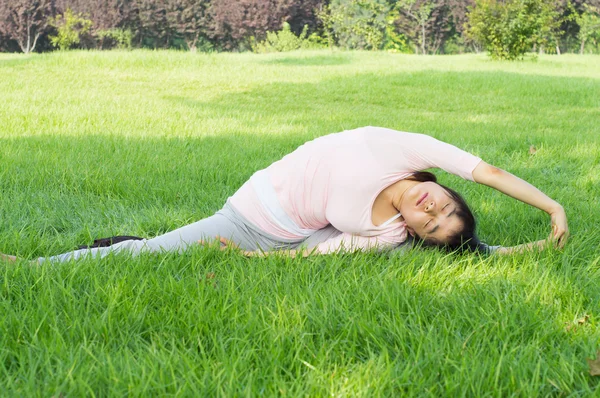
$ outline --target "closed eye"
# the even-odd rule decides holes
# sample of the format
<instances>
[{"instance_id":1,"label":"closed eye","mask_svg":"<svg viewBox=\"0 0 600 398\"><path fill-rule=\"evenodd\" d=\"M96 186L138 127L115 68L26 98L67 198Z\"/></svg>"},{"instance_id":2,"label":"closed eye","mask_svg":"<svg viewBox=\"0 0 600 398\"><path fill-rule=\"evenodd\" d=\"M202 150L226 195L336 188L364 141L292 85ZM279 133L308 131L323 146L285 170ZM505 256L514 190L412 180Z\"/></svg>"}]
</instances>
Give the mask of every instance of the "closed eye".
<instances>
[{"instance_id":1,"label":"closed eye","mask_svg":"<svg viewBox=\"0 0 600 398\"><path fill-rule=\"evenodd\" d=\"M433 228L427 233L431 234L435 233L438 229L439 228L439 224ZM450 217L451 216L455 213L456 209L451 210L446 216L446 218ZM443 212L449 205L450 207L450 203L447 203L447 204L443 206L441 210ZM432 220L430 220L425 224L425 228L426 227L430 224Z\"/></svg>"}]
</instances>

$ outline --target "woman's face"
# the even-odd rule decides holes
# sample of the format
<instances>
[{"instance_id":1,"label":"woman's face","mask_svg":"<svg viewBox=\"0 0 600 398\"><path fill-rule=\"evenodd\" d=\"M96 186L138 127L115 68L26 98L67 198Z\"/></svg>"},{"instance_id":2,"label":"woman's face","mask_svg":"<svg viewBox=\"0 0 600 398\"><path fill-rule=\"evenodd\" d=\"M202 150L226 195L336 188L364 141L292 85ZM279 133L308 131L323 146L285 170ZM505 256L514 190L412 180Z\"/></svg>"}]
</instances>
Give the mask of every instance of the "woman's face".
<instances>
[{"instance_id":1,"label":"woman's face","mask_svg":"<svg viewBox=\"0 0 600 398\"><path fill-rule=\"evenodd\" d=\"M435 240L441 243L447 242L449 237L452 236L462 228L463 223L456 214L457 206L456 202L451 198L446 190L436 183L432 182L421 182L410 188L404 195L399 209L406 224L408 232L412 235L416 235L423 239Z\"/></svg>"}]
</instances>

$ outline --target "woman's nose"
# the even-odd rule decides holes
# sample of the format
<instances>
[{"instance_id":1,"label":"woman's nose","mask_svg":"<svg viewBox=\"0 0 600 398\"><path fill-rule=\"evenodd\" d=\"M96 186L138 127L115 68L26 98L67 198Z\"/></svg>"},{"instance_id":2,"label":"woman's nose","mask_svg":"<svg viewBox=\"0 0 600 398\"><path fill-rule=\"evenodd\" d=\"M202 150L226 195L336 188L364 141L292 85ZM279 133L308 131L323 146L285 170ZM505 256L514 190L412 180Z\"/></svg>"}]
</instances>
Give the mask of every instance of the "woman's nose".
<instances>
[{"instance_id":1,"label":"woman's nose","mask_svg":"<svg viewBox=\"0 0 600 398\"><path fill-rule=\"evenodd\" d=\"M434 209L434 202L432 201L428 203L425 208L425 211L429 212L430 211Z\"/></svg>"}]
</instances>

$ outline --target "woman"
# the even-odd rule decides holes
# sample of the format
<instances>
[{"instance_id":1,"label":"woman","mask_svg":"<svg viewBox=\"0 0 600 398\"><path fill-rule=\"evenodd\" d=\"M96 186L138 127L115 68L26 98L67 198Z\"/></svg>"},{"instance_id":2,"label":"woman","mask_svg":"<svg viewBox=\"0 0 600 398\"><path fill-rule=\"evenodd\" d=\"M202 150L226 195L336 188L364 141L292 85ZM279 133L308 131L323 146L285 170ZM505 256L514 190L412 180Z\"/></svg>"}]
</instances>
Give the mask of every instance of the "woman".
<instances>
[{"instance_id":1,"label":"woman","mask_svg":"<svg viewBox=\"0 0 600 398\"><path fill-rule=\"evenodd\" d=\"M160 251L180 251L193 244L219 238L226 243L230 242L250 254L284 250L289 255L390 248L403 244L409 235L429 246L439 246L452 250L463 248L477 250L482 248L475 234L475 220L464 200L455 192L436 183L434 175L422 171L429 168L439 168L466 179L492 187L510 196L547 212L551 217L553 231L550 238L562 246L568 235L567 219L563 208L536 188L511 174L483 162L480 158L428 136L376 127L364 127L318 138L305 144L265 169L257 172L228 200L223 209L212 216L153 239L124 241L107 248L98 248L75 251L37 261L65 261L85 256L102 257L112 252L127 251L133 253ZM497 250L506 253L544 245L545 240L511 248L501 248Z\"/></svg>"}]
</instances>

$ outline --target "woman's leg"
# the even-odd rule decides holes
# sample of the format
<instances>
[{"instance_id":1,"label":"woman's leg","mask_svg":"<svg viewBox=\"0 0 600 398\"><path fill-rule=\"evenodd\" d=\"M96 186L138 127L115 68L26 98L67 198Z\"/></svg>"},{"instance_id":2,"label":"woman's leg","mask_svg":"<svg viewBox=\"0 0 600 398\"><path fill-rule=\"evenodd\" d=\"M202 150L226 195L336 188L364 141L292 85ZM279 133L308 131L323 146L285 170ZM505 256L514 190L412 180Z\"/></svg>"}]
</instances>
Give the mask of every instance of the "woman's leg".
<instances>
[{"instance_id":1,"label":"woman's leg","mask_svg":"<svg viewBox=\"0 0 600 398\"><path fill-rule=\"evenodd\" d=\"M92 248L73 251L55 256L37 259L39 263L46 262L63 262L84 257L95 258L102 258L111 253L127 252L134 256L140 253L147 252L173 251L182 252L190 246L196 245L200 240L209 242L220 236L229 239L237 244L247 246L251 243L250 238L225 216L219 212L212 216L151 239L123 241L108 247Z\"/></svg>"},{"instance_id":2,"label":"woman's leg","mask_svg":"<svg viewBox=\"0 0 600 398\"><path fill-rule=\"evenodd\" d=\"M245 250L278 250L296 247L302 245L311 248L340 234L334 227L330 226L316 232L305 240L287 240L266 234L256 227L250 224L227 203L219 212L212 216L151 239L123 241L108 247L91 248L73 251L51 257L39 258L37 263L48 262L63 262L84 257L95 258L102 258L111 253L127 252L134 256L140 253L147 252L173 251L181 252L189 247L197 244L201 241L209 242L219 237L227 238Z\"/></svg>"}]
</instances>

